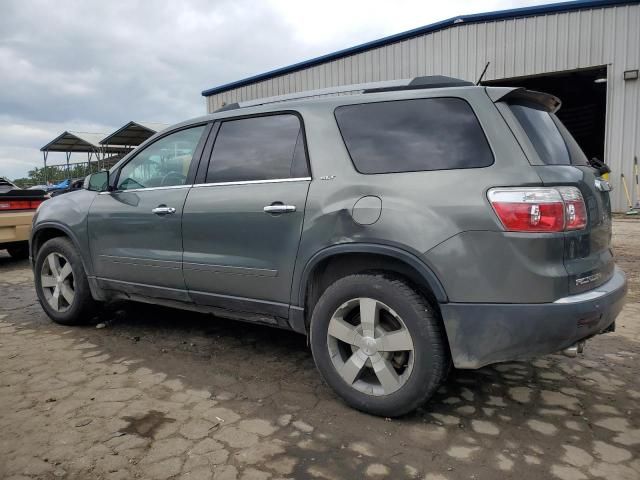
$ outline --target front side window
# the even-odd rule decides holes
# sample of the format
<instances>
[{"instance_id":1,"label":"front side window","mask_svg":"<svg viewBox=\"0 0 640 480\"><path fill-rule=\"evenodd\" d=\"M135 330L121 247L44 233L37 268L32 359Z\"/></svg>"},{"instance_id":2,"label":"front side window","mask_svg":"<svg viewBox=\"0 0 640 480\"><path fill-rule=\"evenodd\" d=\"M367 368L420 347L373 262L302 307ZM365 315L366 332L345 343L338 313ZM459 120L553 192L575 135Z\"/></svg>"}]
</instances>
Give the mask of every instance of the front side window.
<instances>
[{"instance_id":1,"label":"front side window","mask_svg":"<svg viewBox=\"0 0 640 480\"><path fill-rule=\"evenodd\" d=\"M483 131L473 111L467 102L458 98L430 98L349 105L336 108L335 116L348 151L356 168L360 173L371 174L436 170L486 167L494 162L493 156Z\"/></svg>"},{"instance_id":2,"label":"front side window","mask_svg":"<svg viewBox=\"0 0 640 480\"><path fill-rule=\"evenodd\" d=\"M248 181L305 177L309 175L308 171L303 134L299 118L291 113L224 121L221 125L214 145L206 179L206 183Z\"/></svg>"},{"instance_id":3,"label":"front side window","mask_svg":"<svg viewBox=\"0 0 640 480\"><path fill-rule=\"evenodd\" d=\"M189 168L199 141L205 129L205 125L178 131L164 137L145 148L122 168L119 175L117 189L124 190L181 185L186 183Z\"/></svg>"}]
</instances>

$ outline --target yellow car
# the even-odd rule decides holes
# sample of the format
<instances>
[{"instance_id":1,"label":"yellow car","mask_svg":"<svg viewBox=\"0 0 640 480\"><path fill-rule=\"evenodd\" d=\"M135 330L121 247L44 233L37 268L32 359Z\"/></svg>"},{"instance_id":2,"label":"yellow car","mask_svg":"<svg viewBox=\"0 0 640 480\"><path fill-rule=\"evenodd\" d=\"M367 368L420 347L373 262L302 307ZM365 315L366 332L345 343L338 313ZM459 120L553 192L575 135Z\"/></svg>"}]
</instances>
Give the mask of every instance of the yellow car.
<instances>
[{"instance_id":1,"label":"yellow car","mask_svg":"<svg viewBox=\"0 0 640 480\"><path fill-rule=\"evenodd\" d=\"M20 259L28 258L29 254L28 242L31 229L33 216L38 206L48 197L43 190L25 190L21 189L6 179L0 177L0 250L6 249L13 258Z\"/></svg>"}]
</instances>

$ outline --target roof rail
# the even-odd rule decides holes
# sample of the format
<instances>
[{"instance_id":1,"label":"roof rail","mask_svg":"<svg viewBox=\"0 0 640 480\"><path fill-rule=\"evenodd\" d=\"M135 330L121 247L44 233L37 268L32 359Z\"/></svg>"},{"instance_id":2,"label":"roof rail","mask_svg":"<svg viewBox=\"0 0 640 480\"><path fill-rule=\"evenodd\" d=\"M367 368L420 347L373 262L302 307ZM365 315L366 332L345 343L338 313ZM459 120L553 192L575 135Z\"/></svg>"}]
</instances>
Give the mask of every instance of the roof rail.
<instances>
[{"instance_id":1,"label":"roof rail","mask_svg":"<svg viewBox=\"0 0 640 480\"><path fill-rule=\"evenodd\" d=\"M327 96L345 95L359 93L372 93L390 91L467 86L474 86L472 82L445 76L438 75L434 76L425 76L408 79L393 80L355 84L312 90L303 91L294 93L251 100L228 104L215 111L219 112L241 108L249 107L282 102L298 99L317 98Z\"/></svg>"},{"instance_id":2,"label":"roof rail","mask_svg":"<svg viewBox=\"0 0 640 480\"><path fill-rule=\"evenodd\" d=\"M432 76L423 76L413 78L406 86L383 86L367 89L362 93L369 93L398 90L421 89L453 87L470 86L474 86L474 83L460 79L439 75Z\"/></svg>"}]
</instances>

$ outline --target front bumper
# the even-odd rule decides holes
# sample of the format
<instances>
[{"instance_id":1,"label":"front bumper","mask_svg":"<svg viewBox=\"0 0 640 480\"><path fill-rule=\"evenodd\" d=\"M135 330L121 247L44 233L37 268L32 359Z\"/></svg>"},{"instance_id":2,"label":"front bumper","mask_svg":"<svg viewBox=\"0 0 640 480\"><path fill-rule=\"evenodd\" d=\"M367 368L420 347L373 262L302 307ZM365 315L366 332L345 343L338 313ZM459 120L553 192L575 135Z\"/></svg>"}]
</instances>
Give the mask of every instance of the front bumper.
<instances>
[{"instance_id":1,"label":"front bumper","mask_svg":"<svg viewBox=\"0 0 640 480\"><path fill-rule=\"evenodd\" d=\"M13 212L8 212L0 214L0 246L16 242L28 241L32 226L34 211L28 211L24 212L17 211Z\"/></svg>"},{"instance_id":2,"label":"front bumper","mask_svg":"<svg viewBox=\"0 0 640 480\"><path fill-rule=\"evenodd\" d=\"M612 279L591 291L559 299L553 303L535 304L492 304L448 303L440 306L455 368L473 369L494 363L528 358L560 351L576 342L600 333L611 325L623 307L628 285L624 273L616 266Z\"/></svg>"}]
</instances>

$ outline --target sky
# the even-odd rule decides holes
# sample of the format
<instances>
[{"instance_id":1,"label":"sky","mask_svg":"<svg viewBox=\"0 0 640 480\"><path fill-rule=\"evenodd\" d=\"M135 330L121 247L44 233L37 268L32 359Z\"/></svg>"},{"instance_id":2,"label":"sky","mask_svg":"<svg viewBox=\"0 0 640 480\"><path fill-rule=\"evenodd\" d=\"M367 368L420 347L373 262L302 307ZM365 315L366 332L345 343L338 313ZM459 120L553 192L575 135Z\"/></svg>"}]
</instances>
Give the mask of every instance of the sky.
<instances>
[{"instance_id":1,"label":"sky","mask_svg":"<svg viewBox=\"0 0 640 480\"><path fill-rule=\"evenodd\" d=\"M541 0L451 0L438 2L421 0L324 0L318 3L295 0L110 0L106 1L58 0L3 0L0 18L0 176L15 178L25 176L28 170L42 166L41 147L66 130L110 133L130 120L173 123L207 113L202 90L379 38L459 15L519 7L552 2ZM64 153L50 153L49 163L65 163Z\"/></svg>"}]
</instances>

